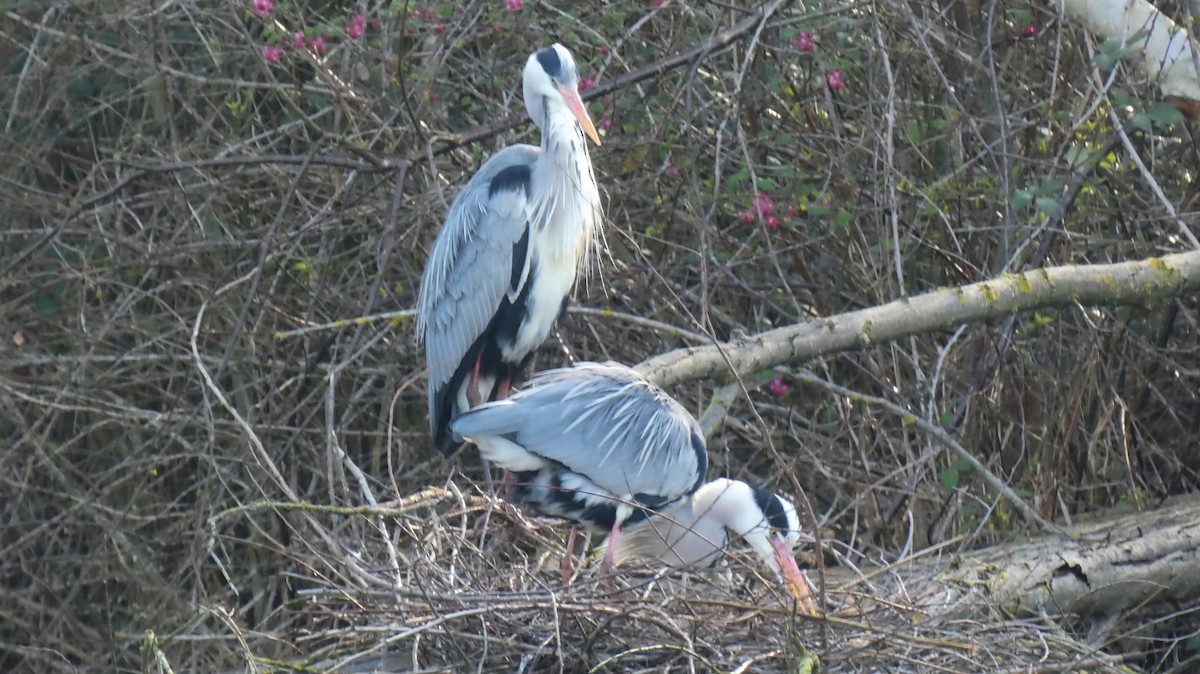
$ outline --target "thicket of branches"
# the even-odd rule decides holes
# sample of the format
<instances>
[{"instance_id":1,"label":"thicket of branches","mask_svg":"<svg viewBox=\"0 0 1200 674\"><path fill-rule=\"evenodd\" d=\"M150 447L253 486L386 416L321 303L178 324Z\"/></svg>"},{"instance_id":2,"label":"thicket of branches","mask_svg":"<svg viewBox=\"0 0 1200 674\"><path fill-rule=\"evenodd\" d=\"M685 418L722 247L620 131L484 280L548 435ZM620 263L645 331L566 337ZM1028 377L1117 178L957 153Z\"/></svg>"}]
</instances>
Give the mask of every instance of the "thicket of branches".
<instances>
[{"instance_id":1,"label":"thicket of branches","mask_svg":"<svg viewBox=\"0 0 1200 674\"><path fill-rule=\"evenodd\" d=\"M892 601L858 623L794 624L766 598L762 583L717 584L702 601L642 584L643 600L614 610L583 584L574 599L551 599L560 528L507 526L517 514L498 510L480 531L474 454L447 462L434 455L427 433L421 359L409 320L351 320L413 307L426 254L456 189L492 152L514 141L536 142L519 97L519 73L529 51L557 39L571 48L594 87L585 92L605 143L591 153L606 204L608 250L578 294L578 305L607 311L571 314L535 362L539 370L575 358L636 363L705 335L722 339L1047 265L1116 262L1189 250L1180 227L1196 220L1196 139L1109 45L1097 44L1036 2L768 2L764 8L712 2L565 3L462 0L414 3L262 2L171 2L1 3L0 200L8 221L0 245L0 668L32 671L289 669L389 656L398 670L469 665L508 671L583 671L625 652L605 668L786 670L816 651L829 669L1133 668L1164 673L1199 654L1195 605L1152 607L1094 626L1049 613L1039 621L962 622L912 608L886 583L858 587ZM1200 367L1195 296L1142 307L1069 307L882 344L807 364L818 377L893 403L947 430L1047 519L1120 507L1144 508L1197 487ZM713 475L730 475L804 494L816 513L830 565L887 563L942 543L941 555L1025 535L1009 506L906 416L799 381L785 368L755 376L710 444ZM692 381L671 391L699 415L723 381ZM362 12L364 36L345 25Z\"/></svg>"}]
</instances>

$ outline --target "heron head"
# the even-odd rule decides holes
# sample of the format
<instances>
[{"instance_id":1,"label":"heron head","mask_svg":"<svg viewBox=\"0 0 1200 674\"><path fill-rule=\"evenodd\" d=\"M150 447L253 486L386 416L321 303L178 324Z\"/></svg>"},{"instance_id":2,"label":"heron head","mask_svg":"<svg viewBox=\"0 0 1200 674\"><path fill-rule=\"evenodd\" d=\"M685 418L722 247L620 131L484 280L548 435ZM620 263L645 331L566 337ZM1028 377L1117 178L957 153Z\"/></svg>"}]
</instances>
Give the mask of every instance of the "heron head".
<instances>
[{"instance_id":1,"label":"heron head","mask_svg":"<svg viewBox=\"0 0 1200 674\"><path fill-rule=\"evenodd\" d=\"M784 580L789 592L803 611L809 615L816 615L816 610L807 581L796 563L793 549L800 539L799 519L794 505L787 499L779 495L760 488L753 488L755 503L762 514L756 527L743 536L765 561Z\"/></svg>"},{"instance_id":2,"label":"heron head","mask_svg":"<svg viewBox=\"0 0 1200 674\"><path fill-rule=\"evenodd\" d=\"M544 123L545 115L558 106L568 111L578 122L581 128L596 145L600 145L600 140L588 113L582 102L578 89L578 70L571 53L561 44L556 43L532 54L527 61L524 71L523 80L524 99L530 116L539 127Z\"/></svg>"},{"instance_id":3,"label":"heron head","mask_svg":"<svg viewBox=\"0 0 1200 674\"><path fill-rule=\"evenodd\" d=\"M794 506L788 499L764 489L758 488L737 480L719 479L705 484L696 494L696 502L706 502L714 517L718 518L731 532L743 538L763 561L783 579L790 593L806 613L815 616L815 609L807 583L794 558L793 547L800 541L801 535L798 515Z\"/></svg>"}]
</instances>

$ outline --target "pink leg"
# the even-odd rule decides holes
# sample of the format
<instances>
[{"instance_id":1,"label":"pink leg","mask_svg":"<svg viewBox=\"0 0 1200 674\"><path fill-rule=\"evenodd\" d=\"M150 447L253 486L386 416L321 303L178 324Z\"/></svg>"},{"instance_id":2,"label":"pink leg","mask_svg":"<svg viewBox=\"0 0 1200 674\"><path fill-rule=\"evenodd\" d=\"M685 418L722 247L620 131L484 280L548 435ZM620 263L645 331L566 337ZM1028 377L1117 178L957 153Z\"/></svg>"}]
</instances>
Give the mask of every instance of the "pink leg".
<instances>
[{"instance_id":1,"label":"pink leg","mask_svg":"<svg viewBox=\"0 0 1200 674\"><path fill-rule=\"evenodd\" d=\"M500 382L498 386L496 399L498 400L507 398L510 392L510 380L505 379ZM511 486L511 475L508 470L504 470L502 474L502 494L507 499L509 495L509 489Z\"/></svg>"},{"instance_id":2,"label":"pink leg","mask_svg":"<svg viewBox=\"0 0 1200 674\"><path fill-rule=\"evenodd\" d=\"M562 562L562 584L564 593L569 591L570 583L574 571L573 556L578 530L576 526L571 526L566 545L566 550Z\"/></svg>"},{"instance_id":3,"label":"pink leg","mask_svg":"<svg viewBox=\"0 0 1200 674\"><path fill-rule=\"evenodd\" d=\"M469 408L476 408L482 401L478 388L478 384L480 373L482 353L477 357L472 376L468 383L466 395Z\"/></svg>"},{"instance_id":4,"label":"pink leg","mask_svg":"<svg viewBox=\"0 0 1200 674\"><path fill-rule=\"evenodd\" d=\"M478 383L480 374L482 354L480 354L476 360L472 376L468 384L466 394L468 405L472 409L478 406L482 401ZM483 475L488 494L494 498L495 495L490 464L484 457L481 461L483 471Z\"/></svg>"},{"instance_id":5,"label":"pink leg","mask_svg":"<svg viewBox=\"0 0 1200 674\"><path fill-rule=\"evenodd\" d=\"M603 576L606 589L610 594L615 594L616 590L613 580L613 568L615 556L615 552L619 541L620 527L621 522L617 520L614 524L607 541L605 554L601 566L601 571Z\"/></svg>"}]
</instances>

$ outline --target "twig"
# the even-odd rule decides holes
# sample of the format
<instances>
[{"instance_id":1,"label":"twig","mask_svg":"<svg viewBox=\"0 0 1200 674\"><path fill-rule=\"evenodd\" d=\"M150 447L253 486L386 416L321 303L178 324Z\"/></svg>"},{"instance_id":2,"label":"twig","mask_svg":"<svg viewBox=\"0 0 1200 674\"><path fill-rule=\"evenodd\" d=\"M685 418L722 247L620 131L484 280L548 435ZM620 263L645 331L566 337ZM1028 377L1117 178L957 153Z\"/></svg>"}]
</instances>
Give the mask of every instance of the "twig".
<instances>
[{"instance_id":1,"label":"twig","mask_svg":"<svg viewBox=\"0 0 1200 674\"><path fill-rule=\"evenodd\" d=\"M673 55L664 58L589 89L582 97L586 101L594 100L647 79L658 77L732 43L759 24L763 18L782 4L782 0L772 0L728 29L717 34L705 42ZM498 134L528 121L526 113L522 111L490 124L479 126L458 134L444 134L434 140L440 140L444 143L434 150L434 155L441 155L457 148Z\"/></svg>"},{"instance_id":2,"label":"twig","mask_svg":"<svg viewBox=\"0 0 1200 674\"><path fill-rule=\"evenodd\" d=\"M209 517L206 523L210 529L215 529L218 524L231 517L265 511L297 510L315 513L347 516L401 517L419 509L433 507L436 503L449 497L449 493L440 488L430 488L414 494L392 506L342 506L322 505L305 502L283 502L264 499L236 506L219 512Z\"/></svg>"},{"instance_id":3,"label":"twig","mask_svg":"<svg viewBox=\"0 0 1200 674\"><path fill-rule=\"evenodd\" d=\"M1125 128L1118 128L1118 135L1126 151L1127 155L1137 168L1143 179L1163 207L1175 221L1183 237L1193 249L1200 250L1200 242L1187 225L1179 216L1175 208L1163 192L1159 184L1142 160L1139 153L1130 140ZM1120 127L1120 121L1117 117L1116 112L1110 107L1107 112L1114 126Z\"/></svg>"},{"instance_id":4,"label":"twig","mask_svg":"<svg viewBox=\"0 0 1200 674\"><path fill-rule=\"evenodd\" d=\"M639 654L661 651L675 651L683 653L700 662L713 671L721 673L721 669L703 656L692 650L674 644L658 644L631 648L615 654L603 660L589 670L587 674L593 674L626 657Z\"/></svg>"},{"instance_id":5,"label":"twig","mask_svg":"<svg viewBox=\"0 0 1200 674\"><path fill-rule=\"evenodd\" d=\"M971 453L942 428L907 410L895 403L886 399L861 393L820 378L807 371L793 373L798 380L821 387L840 396L882 407L896 414L906 423L910 423L924 431L968 463L987 483L1016 508L1027 522L1038 525L1043 531L1051 531L1066 534L1059 527L1041 516L1027 504L1006 484Z\"/></svg>"},{"instance_id":6,"label":"twig","mask_svg":"<svg viewBox=\"0 0 1200 674\"><path fill-rule=\"evenodd\" d=\"M618 320L660 332L669 336L679 337L701 344L710 344L714 341L711 337L660 321L610 309L578 306L569 306L568 313ZM309 325L299 328L277 332L273 335L277 341L322 331L335 330L364 325L380 321L391 321L394 327L404 320L414 317L417 313L415 309L404 309Z\"/></svg>"}]
</instances>

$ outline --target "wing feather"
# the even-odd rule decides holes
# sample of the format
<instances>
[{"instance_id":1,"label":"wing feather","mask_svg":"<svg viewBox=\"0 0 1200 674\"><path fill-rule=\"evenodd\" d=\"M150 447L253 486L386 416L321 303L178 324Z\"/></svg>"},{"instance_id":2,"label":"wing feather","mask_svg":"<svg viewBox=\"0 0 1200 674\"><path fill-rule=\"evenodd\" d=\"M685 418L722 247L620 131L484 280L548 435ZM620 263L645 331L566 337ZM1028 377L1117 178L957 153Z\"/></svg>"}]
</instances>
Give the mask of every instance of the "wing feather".
<instances>
[{"instance_id":1,"label":"wing feather","mask_svg":"<svg viewBox=\"0 0 1200 674\"><path fill-rule=\"evenodd\" d=\"M614 363L581 363L573 367L539 373L522 389L501 404L487 403L461 416L453 425L454 431L463 437L502 436L538 456L559 463L618 496L640 495L673 498L691 493L703 478L707 468L707 455L696 447L702 432L693 416L678 402L627 367Z\"/></svg>"},{"instance_id":2,"label":"wing feather","mask_svg":"<svg viewBox=\"0 0 1200 674\"><path fill-rule=\"evenodd\" d=\"M527 183L503 179L507 169L532 166L540 154L540 149L527 145L507 147L487 161L456 197L432 250L423 275L418 302L417 334L424 340L429 371L428 392L431 430L449 421L440 419L434 403L439 391L448 384L469 350L486 329L505 297L516 298L529 277L527 228L532 214Z\"/></svg>"}]
</instances>

